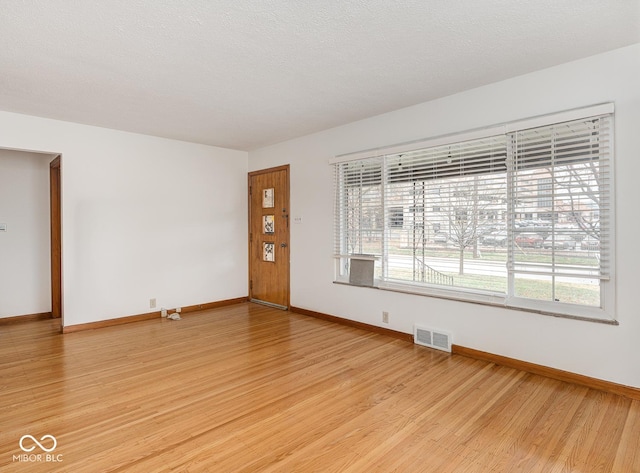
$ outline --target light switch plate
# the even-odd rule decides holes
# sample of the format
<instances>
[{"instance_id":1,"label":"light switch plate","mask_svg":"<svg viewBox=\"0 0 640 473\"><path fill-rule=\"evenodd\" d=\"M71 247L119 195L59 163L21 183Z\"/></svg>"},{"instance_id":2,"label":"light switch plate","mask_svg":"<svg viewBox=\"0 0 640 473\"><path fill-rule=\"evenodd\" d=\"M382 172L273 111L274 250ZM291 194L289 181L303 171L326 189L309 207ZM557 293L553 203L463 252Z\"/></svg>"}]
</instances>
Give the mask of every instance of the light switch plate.
<instances>
[{"instance_id":1,"label":"light switch plate","mask_svg":"<svg viewBox=\"0 0 640 473\"><path fill-rule=\"evenodd\" d=\"M5 223L0 223L0 232L6 232L7 230L7 224Z\"/></svg>"}]
</instances>

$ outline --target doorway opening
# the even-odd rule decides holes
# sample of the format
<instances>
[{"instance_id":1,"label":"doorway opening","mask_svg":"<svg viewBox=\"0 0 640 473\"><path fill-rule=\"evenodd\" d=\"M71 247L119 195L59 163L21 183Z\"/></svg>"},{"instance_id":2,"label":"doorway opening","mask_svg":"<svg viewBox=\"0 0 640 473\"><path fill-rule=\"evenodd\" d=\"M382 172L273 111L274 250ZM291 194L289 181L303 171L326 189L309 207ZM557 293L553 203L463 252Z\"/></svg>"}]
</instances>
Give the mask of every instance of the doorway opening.
<instances>
[{"instance_id":1,"label":"doorway opening","mask_svg":"<svg viewBox=\"0 0 640 473\"><path fill-rule=\"evenodd\" d=\"M0 244L0 256L4 270L0 277L0 321L15 322L55 318L63 324L62 284L61 205L61 156L57 153L0 148Z\"/></svg>"},{"instance_id":2,"label":"doorway opening","mask_svg":"<svg viewBox=\"0 0 640 473\"><path fill-rule=\"evenodd\" d=\"M61 156L59 155L50 162L50 250L51 260L51 304L52 318L61 318L61 331L64 325L62 306L62 258L61 225Z\"/></svg>"}]
</instances>

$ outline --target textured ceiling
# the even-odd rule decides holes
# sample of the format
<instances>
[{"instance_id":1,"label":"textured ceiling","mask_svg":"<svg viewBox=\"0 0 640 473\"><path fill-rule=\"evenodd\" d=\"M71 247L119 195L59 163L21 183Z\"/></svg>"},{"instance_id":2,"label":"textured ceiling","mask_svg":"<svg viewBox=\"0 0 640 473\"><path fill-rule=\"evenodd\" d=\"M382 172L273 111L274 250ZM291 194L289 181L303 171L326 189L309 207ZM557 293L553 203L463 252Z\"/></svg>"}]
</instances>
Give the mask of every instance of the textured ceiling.
<instances>
[{"instance_id":1,"label":"textured ceiling","mask_svg":"<svg viewBox=\"0 0 640 473\"><path fill-rule=\"evenodd\" d=\"M156 0L0 0L0 110L10 111L238 149L249 150L554 65L640 42L640 0L404 0Z\"/></svg>"}]
</instances>

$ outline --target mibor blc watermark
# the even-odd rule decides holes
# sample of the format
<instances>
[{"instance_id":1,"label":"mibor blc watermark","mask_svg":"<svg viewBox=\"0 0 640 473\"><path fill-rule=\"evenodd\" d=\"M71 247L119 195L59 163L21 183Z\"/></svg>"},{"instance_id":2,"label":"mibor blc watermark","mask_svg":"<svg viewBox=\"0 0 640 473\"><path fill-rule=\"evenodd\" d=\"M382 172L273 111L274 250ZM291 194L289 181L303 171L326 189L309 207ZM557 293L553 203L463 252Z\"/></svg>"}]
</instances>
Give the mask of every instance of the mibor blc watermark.
<instances>
[{"instance_id":1,"label":"mibor blc watermark","mask_svg":"<svg viewBox=\"0 0 640 473\"><path fill-rule=\"evenodd\" d=\"M57 441L55 437L48 434L43 436L38 440L33 436L28 434L21 437L19 443L19 447L24 453L13 455L13 462L38 462L59 463L63 461L63 455L53 453L57 446Z\"/></svg>"}]
</instances>

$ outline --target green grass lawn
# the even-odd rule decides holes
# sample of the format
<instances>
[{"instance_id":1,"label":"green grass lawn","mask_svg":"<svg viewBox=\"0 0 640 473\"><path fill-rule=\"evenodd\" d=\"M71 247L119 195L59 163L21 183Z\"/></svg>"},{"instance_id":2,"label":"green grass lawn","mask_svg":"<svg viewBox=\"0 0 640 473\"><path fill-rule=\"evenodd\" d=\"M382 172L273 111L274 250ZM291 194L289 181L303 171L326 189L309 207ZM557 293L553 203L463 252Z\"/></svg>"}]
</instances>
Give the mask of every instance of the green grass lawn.
<instances>
[{"instance_id":1,"label":"green grass lawn","mask_svg":"<svg viewBox=\"0 0 640 473\"><path fill-rule=\"evenodd\" d=\"M562 302L600 307L600 286L596 285L561 282L556 282L554 295L550 278L546 279L515 278L515 296L549 301L554 298ZM551 264L553 255L555 264L597 267L599 263L595 252L575 251L556 251L554 256L551 250L538 248L518 249L514 255L515 263L532 263ZM472 274L459 275L455 273L443 273L453 277L454 286L506 294L507 290L507 278L503 276L478 275ZM429 258L447 258L458 262L459 250L451 246L433 244L427 247L415 249L403 247L389 247L388 251L390 255L407 256L415 256L429 265ZM483 261L502 262L506 264L507 252L506 248L480 247L476 259L472 248L464 251L464 261ZM390 268L388 276L393 279L413 281L413 269ZM380 254L380 241L370 241L363 249L363 253Z\"/></svg>"},{"instance_id":2,"label":"green grass lawn","mask_svg":"<svg viewBox=\"0 0 640 473\"><path fill-rule=\"evenodd\" d=\"M407 256L415 255L420 258L446 258L457 259L459 255L459 249L449 246L433 244L424 248L393 247L388 247L388 253L392 255ZM566 250L555 250L555 264L570 265L595 266L599 264L596 252L589 252L577 250L570 251ZM553 254L550 249L534 248L528 249L516 249L514 255L516 262L551 263ZM478 257L474 258L474 250L468 247L463 254L465 259L478 259L488 261L507 261L507 248L495 247L480 247ZM380 255L380 242L370 242L361 249L363 253Z\"/></svg>"},{"instance_id":3,"label":"green grass lawn","mask_svg":"<svg viewBox=\"0 0 640 473\"><path fill-rule=\"evenodd\" d=\"M555 282L555 298L561 302L600 307L600 286L596 285L561 282ZM459 287L507 294L507 278L499 276L476 275L472 274L464 275L445 273L453 277L454 286ZM553 297L551 279L544 279L515 278L515 295L519 297L541 300L551 301ZM402 280L412 280L412 270L401 270L397 269L389 272L389 277Z\"/></svg>"}]
</instances>

